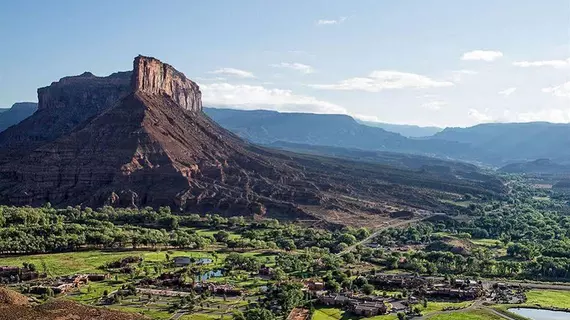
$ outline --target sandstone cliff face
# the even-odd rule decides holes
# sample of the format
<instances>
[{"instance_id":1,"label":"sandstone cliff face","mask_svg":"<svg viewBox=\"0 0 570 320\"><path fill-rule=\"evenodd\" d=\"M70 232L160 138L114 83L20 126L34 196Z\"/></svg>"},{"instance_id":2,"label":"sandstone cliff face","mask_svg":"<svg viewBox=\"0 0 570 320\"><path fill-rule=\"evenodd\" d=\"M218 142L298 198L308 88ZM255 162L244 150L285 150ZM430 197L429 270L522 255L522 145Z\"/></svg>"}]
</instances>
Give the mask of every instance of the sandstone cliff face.
<instances>
[{"instance_id":1,"label":"sandstone cliff face","mask_svg":"<svg viewBox=\"0 0 570 320\"><path fill-rule=\"evenodd\" d=\"M4 163L18 159L28 152L68 134L78 126L114 105L131 91L131 71L115 73L107 77L99 77L87 72L81 75L62 78L57 82L53 82L50 86L38 89L38 96L39 102L38 109L34 114L22 121L16 126L11 127L0 133L0 163Z\"/></svg>"},{"instance_id":2,"label":"sandstone cliff face","mask_svg":"<svg viewBox=\"0 0 570 320\"><path fill-rule=\"evenodd\" d=\"M160 61L154 58L141 56L140 55L134 59L132 87L134 92L139 91L152 95L157 94L164 94L168 96L184 109L195 112L202 112L201 93L197 84L186 78L184 74L178 71L171 66Z\"/></svg>"},{"instance_id":3,"label":"sandstone cliff face","mask_svg":"<svg viewBox=\"0 0 570 320\"><path fill-rule=\"evenodd\" d=\"M65 77L56 82L54 82L49 86L38 89L38 110L50 110L66 108L68 112L79 109L83 112L94 113L96 114L105 109L111 106L130 91L131 72L121 72L112 74L106 77L98 77L89 72L86 72L78 76Z\"/></svg>"}]
</instances>

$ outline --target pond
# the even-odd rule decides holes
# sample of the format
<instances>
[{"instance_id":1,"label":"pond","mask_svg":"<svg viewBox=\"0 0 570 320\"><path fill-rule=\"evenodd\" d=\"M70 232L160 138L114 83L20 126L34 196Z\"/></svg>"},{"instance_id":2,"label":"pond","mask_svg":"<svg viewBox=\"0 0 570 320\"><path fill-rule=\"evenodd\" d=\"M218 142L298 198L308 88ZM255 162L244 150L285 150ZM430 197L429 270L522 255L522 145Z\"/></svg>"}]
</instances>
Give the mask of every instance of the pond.
<instances>
[{"instance_id":1,"label":"pond","mask_svg":"<svg viewBox=\"0 0 570 320\"><path fill-rule=\"evenodd\" d=\"M566 320L570 319L570 312L558 311L554 311L542 309L522 308L512 308L507 310L508 311L527 318L534 320Z\"/></svg>"},{"instance_id":2,"label":"pond","mask_svg":"<svg viewBox=\"0 0 570 320\"><path fill-rule=\"evenodd\" d=\"M222 277L223 275L223 274L222 270L213 270L205 273L200 276L197 276L196 278L196 282L202 282L214 277Z\"/></svg>"},{"instance_id":3,"label":"pond","mask_svg":"<svg viewBox=\"0 0 570 320\"><path fill-rule=\"evenodd\" d=\"M196 264L202 264L200 265L210 264L214 261L213 260L208 258L201 258L196 261Z\"/></svg>"}]
</instances>

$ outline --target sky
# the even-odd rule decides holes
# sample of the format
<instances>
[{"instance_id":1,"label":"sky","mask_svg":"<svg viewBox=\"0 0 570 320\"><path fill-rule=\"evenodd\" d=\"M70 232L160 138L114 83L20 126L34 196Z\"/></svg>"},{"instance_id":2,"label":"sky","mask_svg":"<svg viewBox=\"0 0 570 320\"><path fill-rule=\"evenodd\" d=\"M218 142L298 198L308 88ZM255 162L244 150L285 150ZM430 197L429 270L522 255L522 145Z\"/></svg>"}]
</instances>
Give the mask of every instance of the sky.
<instances>
[{"instance_id":1,"label":"sky","mask_svg":"<svg viewBox=\"0 0 570 320\"><path fill-rule=\"evenodd\" d=\"M570 122L570 0L490 0L468 1L446 0L297 0L279 1L257 0L189 0L145 1L115 0L49 1L10 0L2 3L0 17L0 107L8 107L19 101L37 101L36 89L68 75L76 75L89 71L100 76L131 69L133 58L139 54L153 56L173 66L201 85L204 105L244 109L267 109L289 112L340 113L371 121L428 126L467 126L488 122L526 122L531 121Z\"/></svg>"}]
</instances>

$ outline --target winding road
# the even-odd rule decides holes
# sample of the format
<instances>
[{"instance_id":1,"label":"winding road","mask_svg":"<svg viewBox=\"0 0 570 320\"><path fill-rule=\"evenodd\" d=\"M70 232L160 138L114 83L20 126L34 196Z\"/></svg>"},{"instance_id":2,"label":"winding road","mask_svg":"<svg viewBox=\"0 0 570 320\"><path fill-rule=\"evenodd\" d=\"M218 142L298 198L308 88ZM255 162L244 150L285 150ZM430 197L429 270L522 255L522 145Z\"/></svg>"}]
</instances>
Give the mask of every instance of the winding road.
<instances>
[{"instance_id":1,"label":"winding road","mask_svg":"<svg viewBox=\"0 0 570 320\"><path fill-rule=\"evenodd\" d=\"M364 239L348 247L344 250L336 254L339 255L353 251L357 246L366 244L372 240L380 233L385 229L399 227L419 222L430 218L436 215L444 215L439 213L437 214L432 214L424 216L420 218L411 219L409 220L393 219L389 221L384 223L384 226L380 227L381 228L375 230L374 232ZM392 224L391 224L392 221L400 221Z\"/></svg>"}]
</instances>

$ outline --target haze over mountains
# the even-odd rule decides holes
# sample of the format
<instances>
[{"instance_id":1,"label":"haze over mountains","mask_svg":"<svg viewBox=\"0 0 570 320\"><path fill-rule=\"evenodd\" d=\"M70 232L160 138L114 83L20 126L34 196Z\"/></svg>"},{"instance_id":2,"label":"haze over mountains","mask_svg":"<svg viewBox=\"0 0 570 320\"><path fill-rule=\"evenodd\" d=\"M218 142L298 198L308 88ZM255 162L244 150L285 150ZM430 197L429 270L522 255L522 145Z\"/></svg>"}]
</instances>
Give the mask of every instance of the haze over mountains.
<instances>
[{"instance_id":1,"label":"haze over mountains","mask_svg":"<svg viewBox=\"0 0 570 320\"><path fill-rule=\"evenodd\" d=\"M322 115L291 113L282 113L261 110L251 111L206 108L206 113L221 125L242 137L256 143L267 144L282 142L297 144L319 145L370 150L413 153L480 163L499 167L509 163L530 161L546 158L563 163L570 162L570 125L540 122L528 123L489 123L467 128L447 128L429 137L418 139L412 139L383 129L362 124L348 116L342 115Z\"/></svg>"},{"instance_id":2,"label":"haze over mountains","mask_svg":"<svg viewBox=\"0 0 570 320\"><path fill-rule=\"evenodd\" d=\"M366 121L355 118L357 122L368 126L381 128L388 131L400 134L406 137L413 138L417 138L428 137L433 135L443 130L444 128L437 127L433 126L423 126L400 124L394 124L378 122L370 121Z\"/></svg>"}]
</instances>

